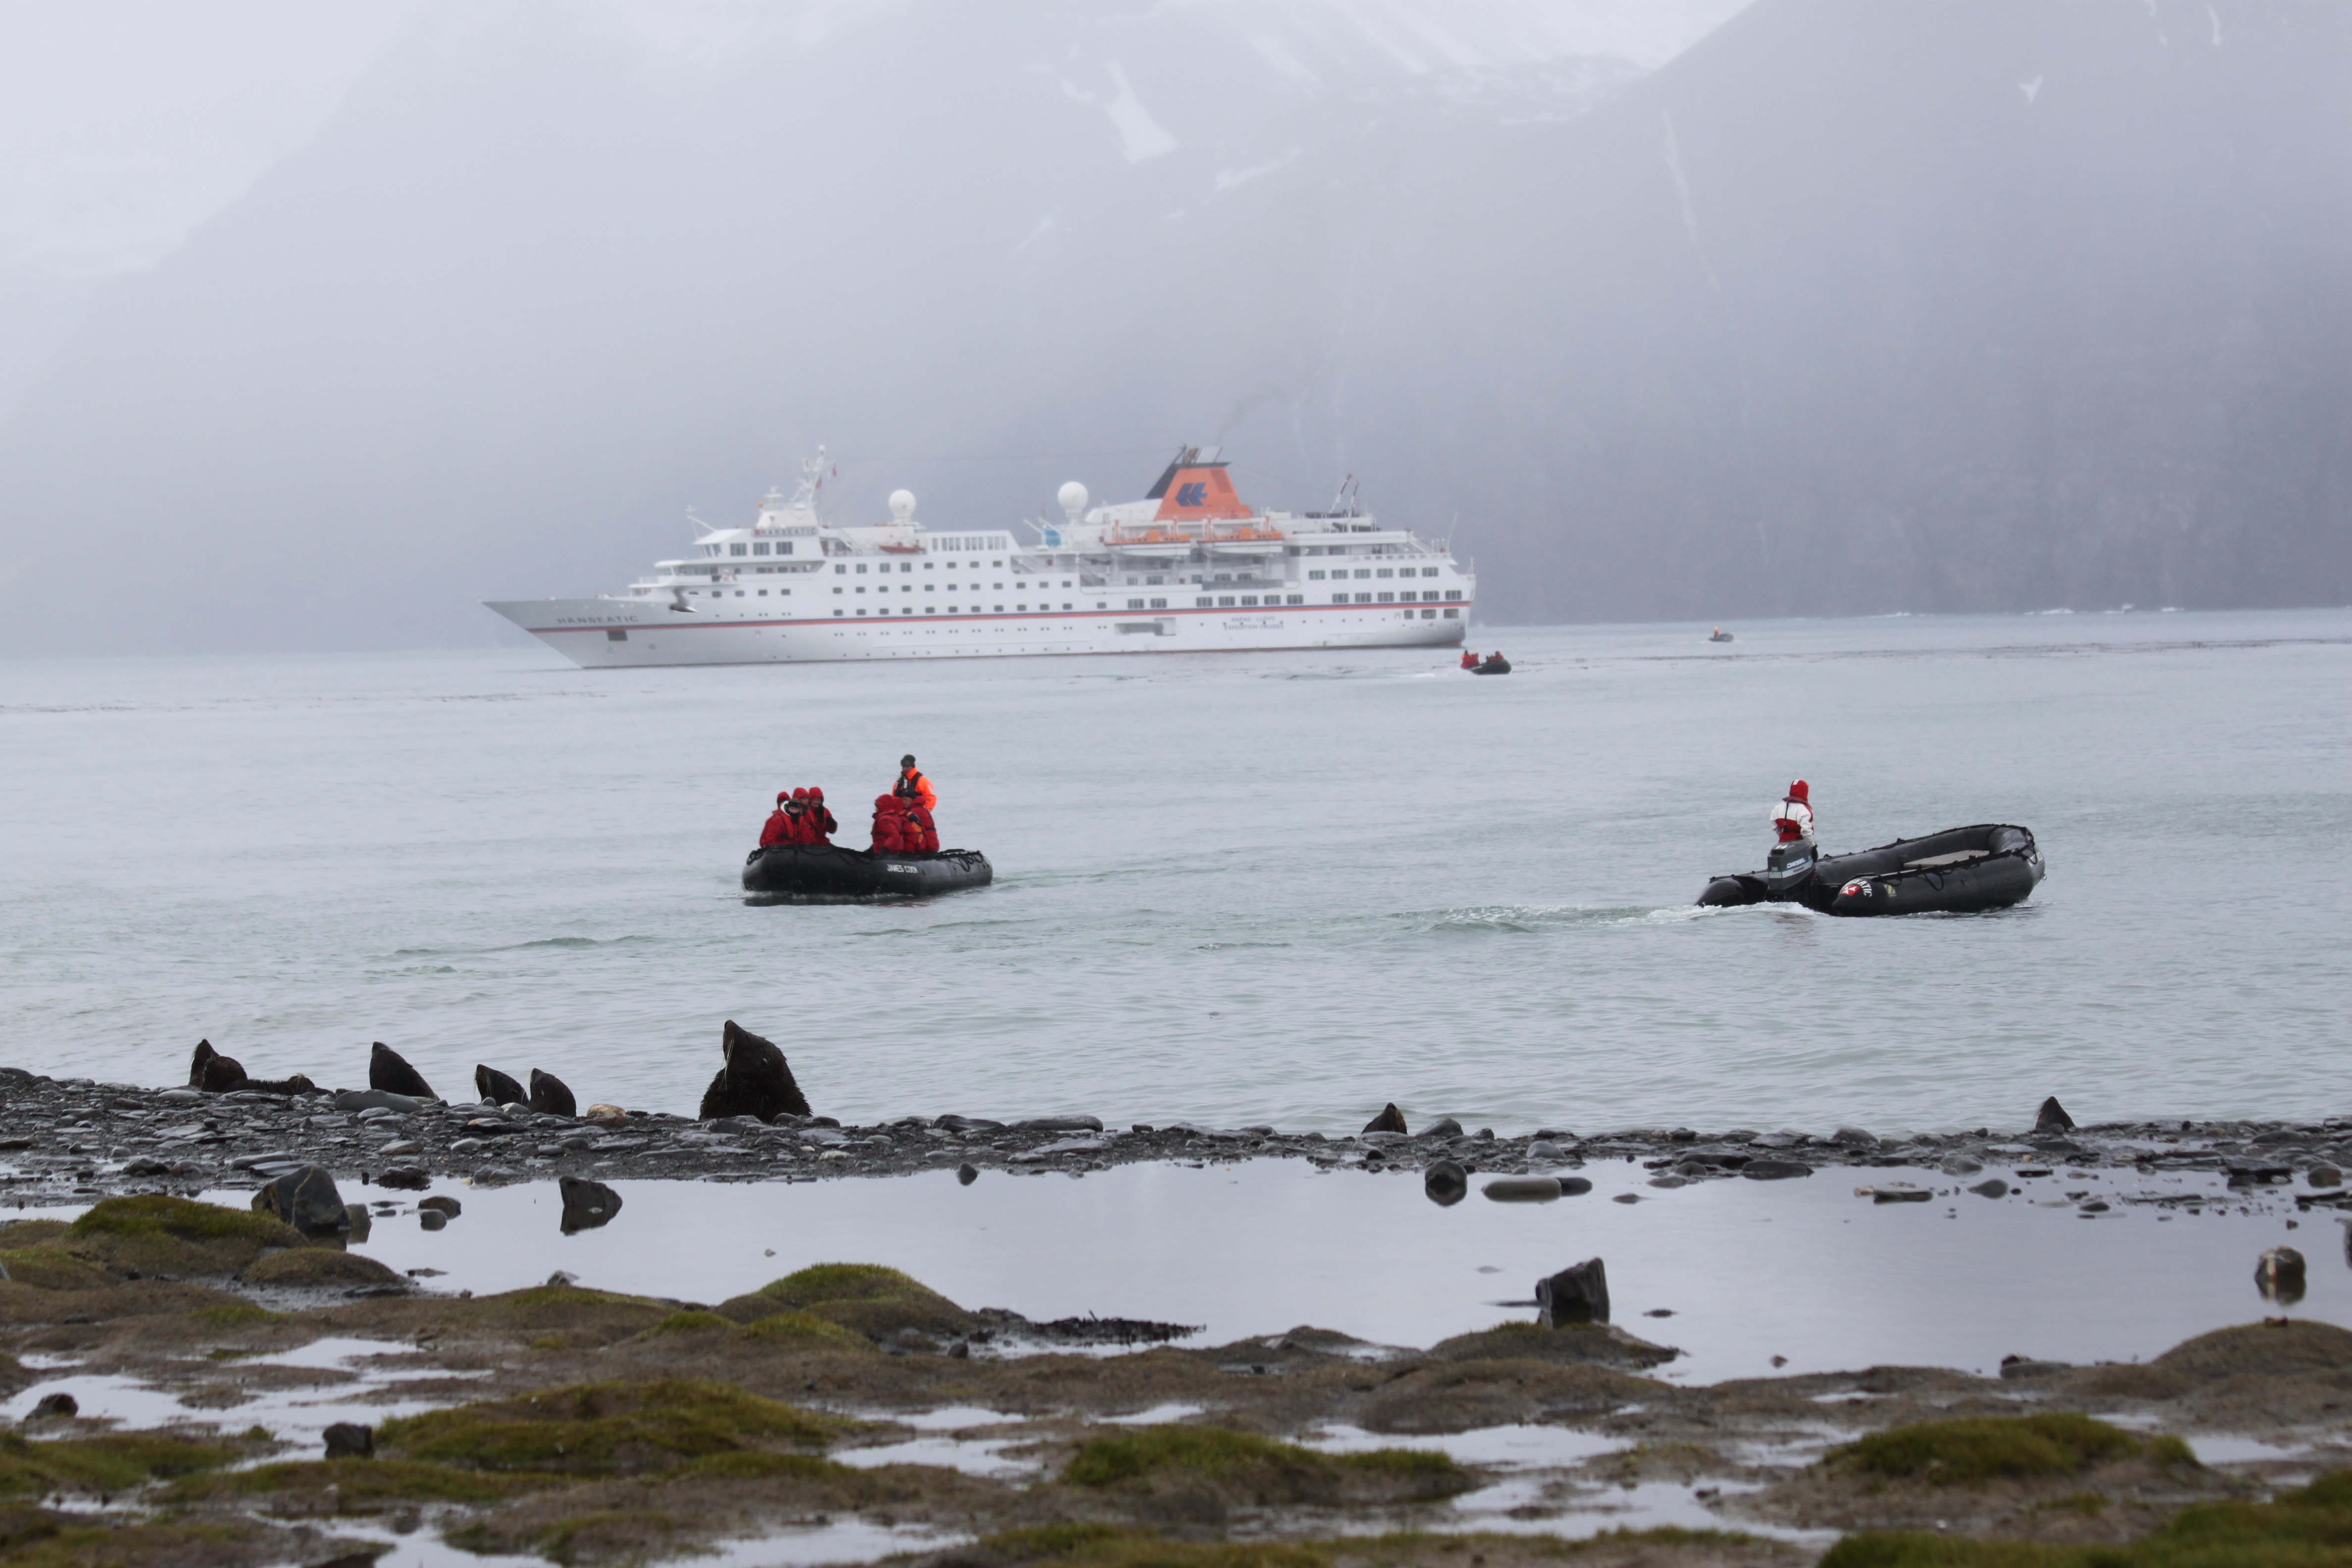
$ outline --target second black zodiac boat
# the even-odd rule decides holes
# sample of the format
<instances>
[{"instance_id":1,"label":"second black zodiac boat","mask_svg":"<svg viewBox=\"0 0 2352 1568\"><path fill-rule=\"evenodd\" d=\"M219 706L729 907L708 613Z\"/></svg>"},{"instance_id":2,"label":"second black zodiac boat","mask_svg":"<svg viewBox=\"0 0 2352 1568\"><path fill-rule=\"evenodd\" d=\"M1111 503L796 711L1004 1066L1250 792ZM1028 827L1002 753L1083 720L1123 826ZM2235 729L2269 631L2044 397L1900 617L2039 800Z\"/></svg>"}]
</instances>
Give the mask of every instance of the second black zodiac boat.
<instances>
[{"instance_id":1,"label":"second black zodiac boat","mask_svg":"<svg viewBox=\"0 0 2352 1568\"><path fill-rule=\"evenodd\" d=\"M740 874L743 889L755 893L848 897L924 895L985 885L992 880L992 868L984 854L974 850L952 849L932 852L867 851L833 845L776 845L753 849Z\"/></svg>"},{"instance_id":2,"label":"second black zodiac boat","mask_svg":"<svg viewBox=\"0 0 2352 1568\"><path fill-rule=\"evenodd\" d=\"M1702 906L1744 905L1767 901L1796 902L1821 912L1843 916L1974 911L2008 907L2027 899L2046 872L2032 831L2014 825L1987 824L1952 829L1849 855L1817 858L1814 847L1801 842L1775 847L1761 871L1717 877L1696 900Z\"/></svg>"}]
</instances>

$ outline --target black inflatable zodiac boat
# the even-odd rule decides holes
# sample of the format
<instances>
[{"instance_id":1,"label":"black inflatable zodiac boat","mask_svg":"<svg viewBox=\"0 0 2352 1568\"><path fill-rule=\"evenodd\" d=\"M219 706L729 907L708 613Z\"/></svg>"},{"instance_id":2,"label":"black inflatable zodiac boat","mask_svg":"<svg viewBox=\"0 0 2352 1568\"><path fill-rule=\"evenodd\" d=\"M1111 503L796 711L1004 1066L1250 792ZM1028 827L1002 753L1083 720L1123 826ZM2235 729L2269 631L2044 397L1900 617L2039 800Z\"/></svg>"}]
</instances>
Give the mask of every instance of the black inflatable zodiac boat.
<instances>
[{"instance_id":1,"label":"black inflatable zodiac boat","mask_svg":"<svg viewBox=\"0 0 2352 1568\"><path fill-rule=\"evenodd\" d=\"M1509 660L1498 653L1482 660L1471 668L1471 673L1478 675L1499 675L1511 673L1513 668Z\"/></svg>"},{"instance_id":2,"label":"black inflatable zodiac boat","mask_svg":"<svg viewBox=\"0 0 2352 1568\"><path fill-rule=\"evenodd\" d=\"M856 897L924 895L985 885L992 880L992 868L982 852L961 849L913 853L865 851L832 845L778 845L753 849L744 866L740 879L745 891L772 894Z\"/></svg>"},{"instance_id":3,"label":"black inflatable zodiac boat","mask_svg":"<svg viewBox=\"0 0 2352 1568\"><path fill-rule=\"evenodd\" d=\"M1854 916L1985 910L2013 905L2028 898L2046 872L2032 831L2015 825L1977 825L1893 843L1853 854L1816 858L1812 847L1802 843L1775 847L1764 870L1715 878L1696 901L1703 906L1743 905L1766 901L1795 901L1822 913Z\"/></svg>"}]
</instances>

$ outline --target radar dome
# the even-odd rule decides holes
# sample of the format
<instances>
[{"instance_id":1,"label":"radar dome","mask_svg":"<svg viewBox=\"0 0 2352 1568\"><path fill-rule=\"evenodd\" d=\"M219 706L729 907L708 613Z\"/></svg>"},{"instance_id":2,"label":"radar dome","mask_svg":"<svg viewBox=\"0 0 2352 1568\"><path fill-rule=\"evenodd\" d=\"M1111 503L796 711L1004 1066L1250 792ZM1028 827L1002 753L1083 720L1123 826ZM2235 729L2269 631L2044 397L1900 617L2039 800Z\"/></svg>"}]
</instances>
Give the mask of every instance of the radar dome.
<instances>
[{"instance_id":1,"label":"radar dome","mask_svg":"<svg viewBox=\"0 0 2352 1568\"><path fill-rule=\"evenodd\" d=\"M1089 499L1088 491L1083 483L1074 480L1062 485L1057 493L1057 501L1069 518L1075 521L1084 512Z\"/></svg>"},{"instance_id":2,"label":"radar dome","mask_svg":"<svg viewBox=\"0 0 2352 1568\"><path fill-rule=\"evenodd\" d=\"M888 507L895 520L902 522L910 519L916 505L917 497L909 490L901 489L892 493L888 500Z\"/></svg>"}]
</instances>

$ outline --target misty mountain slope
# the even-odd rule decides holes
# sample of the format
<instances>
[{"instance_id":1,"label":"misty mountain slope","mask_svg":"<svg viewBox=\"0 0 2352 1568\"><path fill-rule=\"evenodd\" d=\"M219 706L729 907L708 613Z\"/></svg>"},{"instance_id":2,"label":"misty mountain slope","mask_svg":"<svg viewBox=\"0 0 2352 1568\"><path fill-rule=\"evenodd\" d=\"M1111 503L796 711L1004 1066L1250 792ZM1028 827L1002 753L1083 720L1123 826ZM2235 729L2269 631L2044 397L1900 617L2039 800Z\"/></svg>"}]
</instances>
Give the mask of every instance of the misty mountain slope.
<instances>
[{"instance_id":1,"label":"misty mountain slope","mask_svg":"<svg viewBox=\"0 0 2352 1568\"><path fill-rule=\"evenodd\" d=\"M2240 6L2219 47L2158 42L2144 8L1851 5L1759 5L1592 118L1531 135L1486 183L1459 192L1406 297L1441 312L1370 340L1412 345L1374 375L1437 362L1458 373L1441 399L1486 413L1504 402L1538 411L1499 448L1491 477L1456 476L1485 515L1517 524L1507 545L1481 526L1480 554L1512 562L1515 603L1568 615L2011 608L2074 603L2285 603L2347 596L2347 426L2352 426L2345 106L2323 83L2349 57L2344 13ZM1481 344L1476 355L1446 362L1445 343ZM1511 189L1542 190L1541 204L1509 204ZM1486 392L1507 363L1507 400Z\"/></svg>"},{"instance_id":2,"label":"misty mountain slope","mask_svg":"<svg viewBox=\"0 0 2352 1568\"><path fill-rule=\"evenodd\" d=\"M1124 497L1182 439L1227 442L1248 496L1312 505L1351 469L1377 508L1475 552L1491 620L2352 598L2347 130L2347 13L2300 5L1765 0L1646 79L1621 61L1560 59L1517 37L1400 39L1324 7L966 6L919 0L707 61L652 56L626 35L528 7L418 36L309 148L152 274L114 289L0 436L0 570L18 593L2 647L372 647L488 637L478 597L608 590L686 542L682 509L729 521L820 440L841 458L836 510L861 518L904 482L936 525L1037 515L1063 478ZM64 581L101 540L118 615L98 617Z\"/></svg>"}]
</instances>

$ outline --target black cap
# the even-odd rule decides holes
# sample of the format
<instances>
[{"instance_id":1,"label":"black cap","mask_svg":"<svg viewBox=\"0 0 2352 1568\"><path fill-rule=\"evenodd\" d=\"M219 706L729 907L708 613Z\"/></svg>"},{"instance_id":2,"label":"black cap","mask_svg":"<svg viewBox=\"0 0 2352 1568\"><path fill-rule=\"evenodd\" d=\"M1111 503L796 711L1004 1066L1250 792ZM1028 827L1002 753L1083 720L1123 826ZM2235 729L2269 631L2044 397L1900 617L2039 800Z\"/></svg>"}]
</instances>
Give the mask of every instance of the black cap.
<instances>
[{"instance_id":1,"label":"black cap","mask_svg":"<svg viewBox=\"0 0 2352 1568\"><path fill-rule=\"evenodd\" d=\"M900 765L904 767L911 767L916 765L916 759L913 754L909 753L902 756Z\"/></svg>"}]
</instances>

